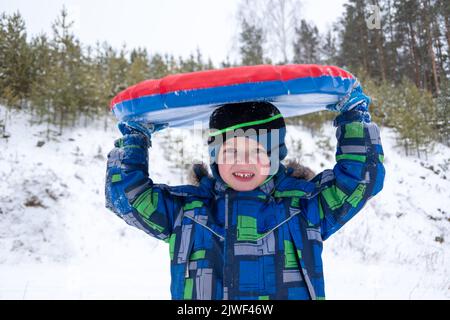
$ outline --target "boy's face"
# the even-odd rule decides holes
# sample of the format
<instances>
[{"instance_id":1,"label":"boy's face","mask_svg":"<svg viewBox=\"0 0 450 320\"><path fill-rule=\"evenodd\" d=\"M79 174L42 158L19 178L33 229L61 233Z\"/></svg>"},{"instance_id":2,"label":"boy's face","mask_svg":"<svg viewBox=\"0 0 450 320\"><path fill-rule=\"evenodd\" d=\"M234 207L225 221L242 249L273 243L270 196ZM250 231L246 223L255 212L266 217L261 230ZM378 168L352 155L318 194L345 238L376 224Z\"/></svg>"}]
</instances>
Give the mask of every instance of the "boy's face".
<instances>
[{"instance_id":1,"label":"boy's face","mask_svg":"<svg viewBox=\"0 0 450 320\"><path fill-rule=\"evenodd\" d=\"M259 143L252 139L244 137L237 137L226 140L219 149L218 160L218 169L221 177L232 189L239 191L249 191L253 190L263 183L268 176L270 168L270 160L264 147Z\"/></svg>"}]
</instances>

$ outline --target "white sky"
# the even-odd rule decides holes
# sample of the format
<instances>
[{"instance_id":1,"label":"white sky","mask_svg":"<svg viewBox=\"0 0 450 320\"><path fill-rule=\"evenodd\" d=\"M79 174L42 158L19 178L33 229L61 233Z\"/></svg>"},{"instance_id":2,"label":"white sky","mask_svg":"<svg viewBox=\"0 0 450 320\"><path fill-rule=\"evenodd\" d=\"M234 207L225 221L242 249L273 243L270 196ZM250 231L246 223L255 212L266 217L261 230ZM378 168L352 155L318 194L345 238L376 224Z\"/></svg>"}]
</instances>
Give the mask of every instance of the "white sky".
<instances>
[{"instance_id":1,"label":"white sky","mask_svg":"<svg viewBox=\"0 0 450 320\"><path fill-rule=\"evenodd\" d=\"M41 32L51 33L51 26L64 4L68 10L70 18L75 21L74 32L83 44L94 44L97 40L106 41L118 49L125 42L128 48L139 47L147 47L149 53L164 52L172 53L176 56L181 55L185 57L199 48L205 58L210 57L217 66L219 62L226 60L227 55L234 58L233 42L238 31L235 15L239 0L102 0L0 0L0 12L12 13L19 10L25 20L29 35L35 35ZM321 31L325 31L327 26L333 22L343 11L342 5L347 0L303 0L302 17L315 22Z\"/></svg>"}]
</instances>

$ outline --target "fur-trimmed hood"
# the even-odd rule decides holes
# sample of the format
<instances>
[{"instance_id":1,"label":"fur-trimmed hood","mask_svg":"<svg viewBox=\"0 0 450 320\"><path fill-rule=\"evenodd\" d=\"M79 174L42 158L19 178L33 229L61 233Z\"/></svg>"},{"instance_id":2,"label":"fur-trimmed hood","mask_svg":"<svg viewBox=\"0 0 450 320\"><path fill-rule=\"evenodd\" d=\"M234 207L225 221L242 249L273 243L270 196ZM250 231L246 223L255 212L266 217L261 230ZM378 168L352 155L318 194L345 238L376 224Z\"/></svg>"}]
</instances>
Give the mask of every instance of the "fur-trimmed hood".
<instances>
[{"instance_id":1,"label":"fur-trimmed hood","mask_svg":"<svg viewBox=\"0 0 450 320\"><path fill-rule=\"evenodd\" d=\"M294 177L299 179L310 180L315 176L315 173L309 168L300 164L297 160L288 160L285 165L287 171L291 177ZM206 176L212 178L207 166L204 162L200 164L196 164L192 165L189 171L188 182L190 184L197 186L199 185L202 178Z\"/></svg>"}]
</instances>

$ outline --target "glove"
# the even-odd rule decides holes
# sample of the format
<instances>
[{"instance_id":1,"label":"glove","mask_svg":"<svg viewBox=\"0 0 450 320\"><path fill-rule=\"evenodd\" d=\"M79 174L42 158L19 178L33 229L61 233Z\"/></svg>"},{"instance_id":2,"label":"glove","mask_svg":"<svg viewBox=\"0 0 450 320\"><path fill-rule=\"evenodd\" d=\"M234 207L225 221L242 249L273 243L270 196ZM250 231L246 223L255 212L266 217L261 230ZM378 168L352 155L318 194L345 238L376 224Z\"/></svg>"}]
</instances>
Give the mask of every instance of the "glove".
<instances>
[{"instance_id":1,"label":"glove","mask_svg":"<svg viewBox=\"0 0 450 320\"><path fill-rule=\"evenodd\" d=\"M155 132L163 129L167 127L167 124L154 124L141 122L129 121L123 121L118 123L118 129L123 135L136 134L144 136L148 147L151 147L151 135Z\"/></svg>"},{"instance_id":2,"label":"glove","mask_svg":"<svg viewBox=\"0 0 450 320\"><path fill-rule=\"evenodd\" d=\"M368 107L371 101L371 98L363 93L360 83L357 81L354 86L352 91L347 95L339 102L337 104L328 106L327 108L333 111L337 111L341 113L352 110L358 110L364 112L368 112Z\"/></svg>"}]
</instances>

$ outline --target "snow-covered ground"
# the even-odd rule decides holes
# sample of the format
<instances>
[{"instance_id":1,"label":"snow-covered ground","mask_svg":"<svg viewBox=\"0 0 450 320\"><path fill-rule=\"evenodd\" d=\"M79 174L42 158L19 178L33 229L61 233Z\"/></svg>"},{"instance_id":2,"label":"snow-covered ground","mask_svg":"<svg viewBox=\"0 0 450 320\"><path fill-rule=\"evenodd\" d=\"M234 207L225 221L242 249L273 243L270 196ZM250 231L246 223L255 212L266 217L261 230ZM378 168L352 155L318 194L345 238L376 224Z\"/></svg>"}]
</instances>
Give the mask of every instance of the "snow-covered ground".
<instances>
[{"instance_id":1,"label":"snow-covered ground","mask_svg":"<svg viewBox=\"0 0 450 320\"><path fill-rule=\"evenodd\" d=\"M108 130L104 131L103 122L66 131L62 136L51 135L51 141L45 141L45 126L27 124L29 117L22 113L10 113L6 129L12 135L9 139L0 138L0 299L170 299L170 285L168 244L149 237L141 231L131 228L104 207L104 179L107 154L119 134L111 119ZM339 232L324 243L324 261L327 299L450 299L450 176L448 170L450 163L450 149L439 144L427 160L404 156L402 152L394 147L394 131L382 127L382 138L385 153L386 177L384 190L366 205L364 209ZM288 144L291 158L300 158L301 162L317 172L333 166L335 141L333 128L330 123L321 135L313 136L304 128L292 126L288 127ZM186 183L185 172L173 166L180 138L186 131L171 129L154 135L150 158L150 173L154 181L173 185ZM203 142L197 138L189 141L200 146ZM4 117L5 109L0 106L0 118ZM301 140L301 158L297 151ZM329 144L331 149L317 148ZM43 146L38 146L38 141L44 141Z\"/></svg>"}]
</instances>

